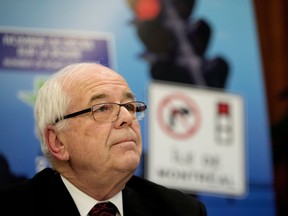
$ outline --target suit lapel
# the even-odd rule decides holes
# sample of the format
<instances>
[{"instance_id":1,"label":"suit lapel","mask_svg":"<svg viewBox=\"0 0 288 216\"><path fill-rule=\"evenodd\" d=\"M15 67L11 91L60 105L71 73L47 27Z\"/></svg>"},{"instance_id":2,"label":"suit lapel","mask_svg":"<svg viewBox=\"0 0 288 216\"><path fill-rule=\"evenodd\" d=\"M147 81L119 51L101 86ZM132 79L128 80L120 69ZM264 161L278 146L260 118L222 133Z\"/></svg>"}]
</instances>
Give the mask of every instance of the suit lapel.
<instances>
[{"instance_id":1,"label":"suit lapel","mask_svg":"<svg viewBox=\"0 0 288 216\"><path fill-rule=\"evenodd\" d=\"M52 169L46 169L34 177L34 180L36 183L37 190L39 194L39 197L45 197L46 202L41 202L41 205L45 205L43 207L49 203L49 206L54 206L45 211L44 213L46 215L48 215L49 210L50 211L57 212L57 215L59 215L80 216L79 212L72 198L61 179L60 175L56 172L51 170Z\"/></svg>"},{"instance_id":2,"label":"suit lapel","mask_svg":"<svg viewBox=\"0 0 288 216\"><path fill-rule=\"evenodd\" d=\"M134 188L128 187L126 186L123 191L123 207L124 215L127 216L149 216L160 215L156 213L159 211L158 210L157 206L149 201L149 197L145 197L138 195Z\"/></svg>"}]
</instances>

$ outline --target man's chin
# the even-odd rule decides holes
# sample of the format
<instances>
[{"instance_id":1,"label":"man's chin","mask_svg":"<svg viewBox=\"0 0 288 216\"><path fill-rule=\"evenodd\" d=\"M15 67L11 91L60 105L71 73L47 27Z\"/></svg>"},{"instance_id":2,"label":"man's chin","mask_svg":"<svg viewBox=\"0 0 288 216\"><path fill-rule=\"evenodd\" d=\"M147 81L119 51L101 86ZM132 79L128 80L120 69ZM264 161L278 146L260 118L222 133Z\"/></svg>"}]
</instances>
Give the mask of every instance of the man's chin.
<instances>
[{"instance_id":1,"label":"man's chin","mask_svg":"<svg viewBox=\"0 0 288 216\"><path fill-rule=\"evenodd\" d=\"M118 168L118 170L120 170L124 172L129 172L134 173L138 167L139 163L140 163L140 159L138 155L138 157L134 157L134 158L130 156L129 158L125 158L124 160L124 157L122 161L121 159L116 165Z\"/></svg>"}]
</instances>

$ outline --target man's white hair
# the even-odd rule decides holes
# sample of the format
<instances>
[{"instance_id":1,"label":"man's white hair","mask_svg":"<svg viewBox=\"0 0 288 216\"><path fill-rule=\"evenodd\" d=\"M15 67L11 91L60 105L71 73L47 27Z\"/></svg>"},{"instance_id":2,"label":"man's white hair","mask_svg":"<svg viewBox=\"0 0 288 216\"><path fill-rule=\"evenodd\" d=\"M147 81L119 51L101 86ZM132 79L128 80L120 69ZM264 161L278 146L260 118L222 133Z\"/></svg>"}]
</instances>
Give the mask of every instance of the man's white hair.
<instances>
[{"instance_id":1,"label":"man's white hair","mask_svg":"<svg viewBox=\"0 0 288 216\"><path fill-rule=\"evenodd\" d=\"M55 124L56 119L62 119L64 115L65 115L71 101L71 96L67 90L65 90L65 86L67 86L77 79L77 75L81 73L86 69L92 66L101 66L96 63L88 63L79 63L70 65L60 70L51 76L44 84L39 90L35 105L35 114L34 112L35 119L35 124L38 136L41 144L41 148L43 153L49 161L51 159L51 155L49 153L46 141L44 132L48 124L52 124L51 125ZM59 121L55 126L55 130L59 131L67 126L67 121Z\"/></svg>"}]
</instances>

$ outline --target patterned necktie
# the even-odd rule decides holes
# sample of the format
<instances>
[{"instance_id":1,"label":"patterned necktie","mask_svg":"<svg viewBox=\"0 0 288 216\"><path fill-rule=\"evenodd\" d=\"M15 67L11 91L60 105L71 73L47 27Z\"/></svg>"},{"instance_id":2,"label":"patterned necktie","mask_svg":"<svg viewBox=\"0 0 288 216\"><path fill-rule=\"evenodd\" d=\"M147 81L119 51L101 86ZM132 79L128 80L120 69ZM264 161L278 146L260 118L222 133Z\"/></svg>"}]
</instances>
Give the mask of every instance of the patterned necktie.
<instances>
[{"instance_id":1,"label":"patterned necktie","mask_svg":"<svg viewBox=\"0 0 288 216\"><path fill-rule=\"evenodd\" d=\"M90 209L89 216L116 216L117 208L113 203L109 202L102 202L104 203L100 203L96 204L91 210Z\"/></svg>"}]
</instances>

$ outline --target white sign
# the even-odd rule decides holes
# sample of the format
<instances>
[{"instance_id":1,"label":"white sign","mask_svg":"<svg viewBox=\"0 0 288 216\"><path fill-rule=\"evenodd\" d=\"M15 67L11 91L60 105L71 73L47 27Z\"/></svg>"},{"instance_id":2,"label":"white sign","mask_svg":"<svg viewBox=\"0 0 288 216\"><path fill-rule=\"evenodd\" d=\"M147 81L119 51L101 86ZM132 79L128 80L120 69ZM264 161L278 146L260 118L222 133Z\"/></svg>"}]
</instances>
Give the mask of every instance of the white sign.
<instances>
[{"instance_id":1,"label":"white sign","mask_svg":"<svg viewBox=\"0 0 288 216\"><path fill-rule=\"evenodd\" d=\"M236 196L242 196L246 193L245 180L245 154L244 144L245 140L244 127L244 106L242 97L239 95L213 90L192 87L185 85L181 85L162 83L151 83L149 89L149 138L147 172L147 178L152 181L169 187L178 189L189 192L198 192Z\"/></svg>"}]
</instances>

